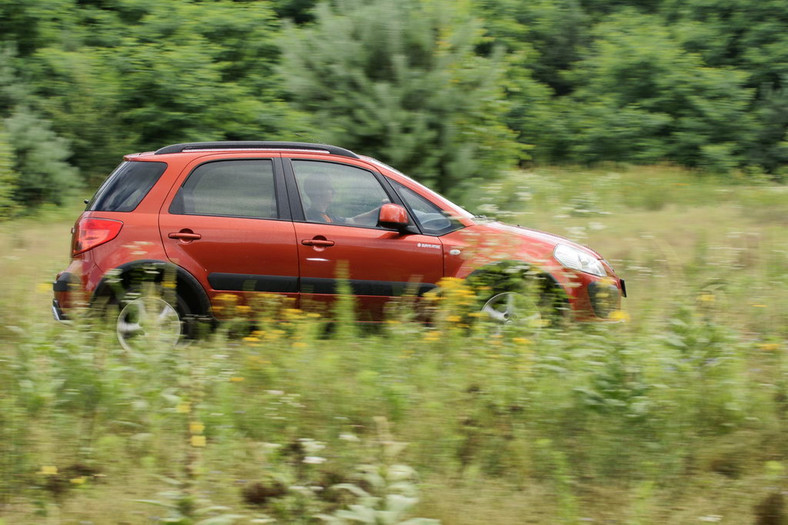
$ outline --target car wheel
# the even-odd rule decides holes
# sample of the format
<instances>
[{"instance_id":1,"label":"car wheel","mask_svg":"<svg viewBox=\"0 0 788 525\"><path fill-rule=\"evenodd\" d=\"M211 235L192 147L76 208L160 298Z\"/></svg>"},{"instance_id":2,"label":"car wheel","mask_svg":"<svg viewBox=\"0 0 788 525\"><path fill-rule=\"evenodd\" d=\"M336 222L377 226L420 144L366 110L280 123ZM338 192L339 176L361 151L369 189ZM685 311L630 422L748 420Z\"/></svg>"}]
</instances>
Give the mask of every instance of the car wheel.
<instances>
[{"instance_id":1,"label":"car wheel","mask_svg":"<svg viewBox=\"0 0 788 525\"><path fill-rule=\"evenodd\" d=\"M537 330L544 327L561 327L568 318L568 300L565 291L544 274L491 272L487 274L476 275L473 282L475 288L480 291L487 290L486 295L481 294L480 308L481 318L496 327L495 331L500 332L505 329L514 329Z\"/></svg>"},{"instance_id":2,"label":"car wheel","mask_svg":"<svg viewBox=\"0 0 788 525\"><path fill-rule=\"evenodd\" d=\"M174 304L157 294L144 294L134 291L126 293L125 300L121 303L116 322L116 330L118 341L124 349L131 352L145 350L154 345L161 345L171 348L176 346L182 339L184 335L184 324L183 319L188 312L186 304L179 298L175 297Z\"/></svg>"},{"instance_id":3,"label":"car wheel","mask_svg":"<svg viewBox=\"0 0 788 525\"><path fill-rule=\"evenodd\" d=\"M525 294L515 291L502 291L493 294L482 304L481 311L484 319L501 328L508 326L513 326L536 329L542 326L542 313L538 305Z\"/></svg>"}]
</instances>

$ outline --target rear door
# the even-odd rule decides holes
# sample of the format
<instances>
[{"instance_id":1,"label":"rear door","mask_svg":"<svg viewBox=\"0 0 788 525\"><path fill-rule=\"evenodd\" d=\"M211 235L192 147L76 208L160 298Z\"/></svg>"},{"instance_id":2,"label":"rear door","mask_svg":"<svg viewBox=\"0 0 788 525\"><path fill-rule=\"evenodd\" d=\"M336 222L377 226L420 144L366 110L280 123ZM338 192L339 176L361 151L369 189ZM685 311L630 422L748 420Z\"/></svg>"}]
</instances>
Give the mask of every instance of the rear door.
<instances>
[{"instance_id":1,"label":"rear door","mask_svg":"<svg viewBox=\"0 0 788 525\"><path fill-rule=\"evenodd\" d=\"M232 158L196 162L188 167L181 183L171 194L161 210L159 221L161 236L168 258L186 269L200 281L212 297L225 291L247 296L253 292L280 292L297 297L298 261L294 230L286 197L280 158L273 156L269 158Z\"/></svg>"},{"instance_id":2,"label":"rear door","mask_svg":"<svg viewBox=\"0 0 788 525\"><path fill-rule=\"evenodd\" d=\"M378 210L383 203L392 201L394 196L381 175L369 168L342 163L304 159L292 159L288 181L292 187L294 222L300 267L300 290L302 294L302 305L308 306L312 302L331 301L337 294L337 278L347 278L354 294L364 306L363 314L372 317L380 317L384 303L393 297L412 291L420 293L432 287L443 275L443 248L440 238L418 234L402 234L377 226Z\"/></svg>"}]
</instances>

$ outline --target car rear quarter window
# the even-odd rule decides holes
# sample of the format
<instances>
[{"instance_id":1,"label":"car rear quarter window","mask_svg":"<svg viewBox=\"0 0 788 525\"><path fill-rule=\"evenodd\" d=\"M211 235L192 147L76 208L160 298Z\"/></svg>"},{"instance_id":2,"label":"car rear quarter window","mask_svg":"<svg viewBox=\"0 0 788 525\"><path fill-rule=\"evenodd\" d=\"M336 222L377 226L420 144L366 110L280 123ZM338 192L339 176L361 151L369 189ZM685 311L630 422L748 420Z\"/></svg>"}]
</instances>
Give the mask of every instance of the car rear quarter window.
<instances>
[{"instance_id":1,"label":"car rear quarter window","mask_svg":"<svg viewBox=\"0 0 788 525\"><path fill-rule=\"evenodd\" d=\"M162 162L140 162L126 161L119 165L101 186L87 206L86 211L130 212L135 209L166 170L167 164Z\"/></svg>"},{"instance_id":2,"label":"car rear quarter window","mask_svg":"<svg viewBox=\"0 0 788 525\"><path fill-rule=\"evenodd\" d=\"M273 162L269 159L256 159L252 160L238 160L216 161L201 165L194 169L177 193L169 209L170 214L185 215L220 216L248 218L278 218L278 210L276 201Z\"/></svg>"}]
</instances>

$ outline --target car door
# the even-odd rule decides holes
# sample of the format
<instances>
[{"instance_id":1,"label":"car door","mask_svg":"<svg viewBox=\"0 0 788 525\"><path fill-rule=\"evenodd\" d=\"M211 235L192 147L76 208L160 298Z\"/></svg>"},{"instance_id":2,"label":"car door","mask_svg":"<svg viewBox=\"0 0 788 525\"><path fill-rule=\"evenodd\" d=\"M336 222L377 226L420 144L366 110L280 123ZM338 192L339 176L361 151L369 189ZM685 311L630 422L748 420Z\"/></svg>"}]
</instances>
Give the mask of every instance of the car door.
<instances>
[{"instance_id":1,"label":"car door","mask_svg":"<svg viewBox=\"0 0 788 525\"><path fill-rule=\"evenodd\" d=\"M421 293L430 288L443 276L443 248L439 238L417 234L404 234L377 226L378 210L383 203L391 201L393 196L382 182L382 176L370 169L345 163L292 158L288 181L294 185L294 222L300 267L300 289L303 305L308 307L312 303L329 301L337 295L337 278L347 278L352 291L363 307L361 317L380 317L383 304L392 298L410 292Z\"/></svg>"},{"instance_id":2,"label":"car door","mask_svg":"<svg viewBox=\"0 0 788 525\"><path fill-rule=\"evenodd\" d=\"M165 203L159 215L160 232L168 258L194 275L203 284L210 297L225 292L247 296L253 292L277 292L297 297L298 267L298 254L281 172L281 159L275 158L238 158L203 161L189 167L182 183Z\"/></svg>"}]
</instances>

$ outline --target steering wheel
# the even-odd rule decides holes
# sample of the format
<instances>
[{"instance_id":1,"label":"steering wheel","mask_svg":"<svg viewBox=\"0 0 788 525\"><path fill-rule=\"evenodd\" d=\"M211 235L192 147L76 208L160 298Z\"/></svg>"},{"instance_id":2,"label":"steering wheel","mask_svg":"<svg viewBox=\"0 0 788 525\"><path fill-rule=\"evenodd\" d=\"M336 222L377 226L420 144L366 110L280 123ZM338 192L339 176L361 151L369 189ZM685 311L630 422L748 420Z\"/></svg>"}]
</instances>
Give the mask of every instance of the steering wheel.
<instances>
[{"instance_id":1,"label":"steering wheel","mask_svg":"<svg viewBox=\"0 0 788 525\"><path fill-rule=\"evenodd\" d=\"M439 214L427 214L420 218L421 227L425 230L434 231L438 231L446 228L451 225L451 221L447 218Z\"/></svg>"}]
</instances>

